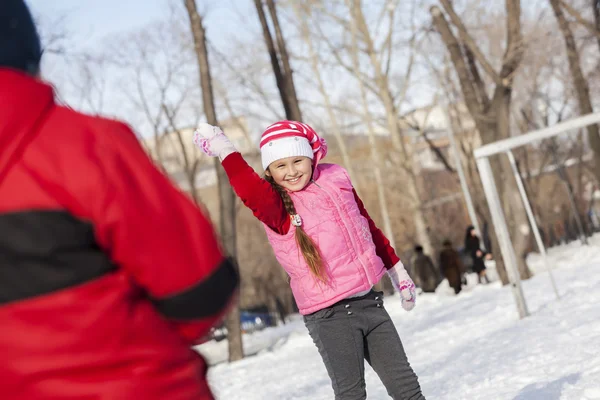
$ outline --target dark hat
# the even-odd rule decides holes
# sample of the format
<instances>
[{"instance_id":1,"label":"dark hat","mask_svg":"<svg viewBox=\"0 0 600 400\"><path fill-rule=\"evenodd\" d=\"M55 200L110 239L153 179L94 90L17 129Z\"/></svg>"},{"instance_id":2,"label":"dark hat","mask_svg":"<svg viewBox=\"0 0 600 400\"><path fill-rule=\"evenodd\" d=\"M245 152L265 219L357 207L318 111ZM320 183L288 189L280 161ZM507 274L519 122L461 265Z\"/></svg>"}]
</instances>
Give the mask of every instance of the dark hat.
<instances>
[{"instance_id":1,"label":"dark hat","mask_svg":"<svg viewBox=\"0 0 600 400\"><path fill-rule=\"evenodd\" d=\"M23 0L0 0L0 67L7 67L17 69L28 73L34 75L38 73L42 51L39 37L32 17L27 6Z\"/></svg>"}]
</instances>

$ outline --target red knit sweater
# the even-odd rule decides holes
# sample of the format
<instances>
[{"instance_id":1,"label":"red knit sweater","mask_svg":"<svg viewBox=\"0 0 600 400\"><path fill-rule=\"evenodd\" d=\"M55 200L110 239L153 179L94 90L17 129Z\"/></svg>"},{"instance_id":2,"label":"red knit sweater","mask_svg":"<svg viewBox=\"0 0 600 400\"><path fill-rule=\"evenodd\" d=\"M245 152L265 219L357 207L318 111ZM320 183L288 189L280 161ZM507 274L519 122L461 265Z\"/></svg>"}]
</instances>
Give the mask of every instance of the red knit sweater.
<instances>
[{"instance_id":1,"label":"red knit sweater","mask_svg":"<svg viewBox=\"0 0 600 400\"><path fill-rule=\"evenodd\" d=\"M290 230L291 221L280 196L267 181L260 177L244 160L240 153L236 152L228 156L223 160L222 164L227 174L234 191L259 220L279 234L285 234ZM376 249L376 253L382 260L387 269L392 268L399 260L389 241L368 214L361 200L353 188L354 197L359 208L361 215L367 219Z\"/></svg>"}]
</instances>

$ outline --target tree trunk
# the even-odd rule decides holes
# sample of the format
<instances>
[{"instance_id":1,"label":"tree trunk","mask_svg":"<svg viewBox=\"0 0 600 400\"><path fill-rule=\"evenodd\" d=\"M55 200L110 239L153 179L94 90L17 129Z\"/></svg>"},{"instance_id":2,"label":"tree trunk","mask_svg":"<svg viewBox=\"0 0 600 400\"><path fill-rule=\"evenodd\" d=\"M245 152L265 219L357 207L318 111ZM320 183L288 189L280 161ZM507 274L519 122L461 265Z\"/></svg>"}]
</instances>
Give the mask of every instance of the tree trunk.
<instances>
[{"instance_id":1,"label":"tree trunk","mask_svg":"<svg viewBox=\"0 0 600 400\"><path fill-rule=\"evenodd\" d=\"M510 137L510 110L513 76L522 59L523 47L520 25L520 2L516 0L506 0L507 18L507 45L500 72L490 71L490 64L479 50L457 15L452 11L452 2L444 0L442 3L459 29L460 35L468 51L465 52L453 32L439 7L433 6L430 10L433 19L433 23L448 51L457 74L465 103L481 137L482 144L486 144ZM528 279L531 273L524 261L529 241L529 226L509 162L504 155L497 155L490 160L495 180L511 237L512 244L516 255L521 279ZM483 65L486 71L496 83L493 97L490 102L482 86L475 63L475 59ZM491 238L498 274L504 285L508 284L509 280L502 257L498 240L493 232ZM485 207L486 220L491 221L489 208Z\"/></svg>"},{"instance_id":2,"label":"tree trunk","mask_svg":"<svg viewBox=\"0 0 600 400\"><path fill-rule=\"evenodd\" d=\"M588 83L584 75L581 67L579 55L575 40L572 32L560 5L560 0L549 0L552 7L560 29L564 38L569 65L573 81L573 85L576 91L580 113L583 115L588 114L593 112ZM600 133L597 124L587 126L588 138L589 143L594 155L594 165L593 170L596 180L600 182Z\"/></svg>"},{"instance_id":3,"label":"tree trunk","mask_svg":"<svg viewBox=\"0 0 600 400\"><path fill-rule=\"evenodd\" d=\"M195 0L184 0L190 21L199 70L199 75L202 92L204 112L207 118L207 122L213 125L218 125L214 100L206 40L205 30L202 22L202 18L197 11ZM220 232L226 252L235 259L237 254L236 241L235 195L230 185L226 174L217 158L215 158L215 168L217 175L220 203ZM225 319L228 333L229 355L229 361L241 360L244 356L241 330L239 305L235 305Z\"/></svg>"},{"instance_id":4,"label":"tree trunk","mask_svg":"<svg viewBox=\"0 0 600 400\"><path fill-rule=\"evenodd\" d=\"M506 219L518 265L517 265L521 279L529 279L532 274L525 261L528 252L530 247L531 231L525 210L508 157L504 154L500 154L495 156L499 163L498 173L495 174L496 185L499 189L499 195L501 199ZM493 100L492 107L495 111L496 123L496 134L501 138L506 138L510 136L510 108L512 92L511 87L502 87L502 89L498 90ZM499 247L496 247L496 254L499 254Z\"/></svg>"},{"instance_id":5,"label":"tree trunk","mask_svg":"<svg viewBox=\"0 0 600 400\"><path fill-rule=\"evenodd\" d=\"M599 34L596 35L596 39L600 50L600 0L591 0L591 4L593 9L594 21L594 23L596 30Z\"/></svg>"},{"instance_id":6,"label":"tree trunk","mask_svg":"<svg viewBox=\"0 0 600 400\"><path fill-rule=\"evenodd\" d=\"M417 177L412 160L412 152L406 149L401 131L399 127L398 120L397 110L393 100L387 75L383 71L382 66L377 56L374 45L368 30L368 26L364 18L360 1L356 0L346 1L357 29L361 32L366 45L368 54L375 74L375 79L386 113L386 119L392 143L395 149L400 155L402 167L408 177L404 183L407 187L407 192L411 201L411 205L415 230L416 241L424 248L424 252L429 255L434 255L434 251L429 234L424 210L418 187Z\"/></svg>"},{"instance_id":7,"label":"tree trunk","mask_svg":"<svg viewBox=\"0 0 600 400\"><path fill-rule=\"evenodd\" d=\"M275 4L273 0L266 0L269 11L273 24L275 32L279 54L283 68L284 74L284 82L286 89L286 93L288 97L288 101L290 108L290 114L288 118L297 121L303 121L295 88L292 69L290 63L286 45L280 25Z\"/></svg>"},{"instance_id":8,"label":"tree trunk","mask_svg":"<svg viewBox=\"0 0 600 400\"><path fill-rule=\"evenodd\" d=\"M358 185L357 177L354 172L352 164L343 138L341 132L331 101L330 97L325 87L319 68L319 61L318 56L315 52L308 25L307 20L309 16L301 12L300 5L296 2L292 2L292 6L297 17L301 25L301 34L304 41L308 45L311 67L314 74L317 79L318 87L324 100L327 113L331 121L332 129L338 145L342 158L343 163L354 185ZM269 0L269 3L273 2Z\"/></svg>"},{"instance_id":9,"label":"tree trunk","mask_svg":"<svg viewBox=\"0 0 600 400\"><path fill-rule=\"evenodd\" d=\"M285 62L290 70L290 76L286 73L282 72L282 68L279 61L279 57L284 58L282 54L278 52L272 37L263 7L262 0L254 0L255 5L261 25L266 46L269 53L271 63L276 82L286 117L289 120L302 121L301 117L292 77L286 50ZM285 49L285 43L279 28L278 38L279 45ZM277 25L276 30L280 27L277 20Z\"/></svg>"},{"instance_id":10,"label":"tree trunk","mask_svg":"<svg viewBox=\"0 0 600 400\"><path fill-rule=\"evenodd\" d=\"M377 195L383 223L384 232L389 241L391 246L395 249L395 241L388 209L384 183L382 178L381 169L381 160L375 135L374 123L369 109L369 105L366 88L362 80L358 79L359 86L362 104L364 110L371 153L371 157L377 190ZM359 75L360 68L357 38L356 20L352 19L351 31L352 43L352 47L351 51L353 67L357 76ZM385 290L383 279L377 285L376 290ZM393 291L393 284L390 289Z\"/></svg>"}]
</instances>

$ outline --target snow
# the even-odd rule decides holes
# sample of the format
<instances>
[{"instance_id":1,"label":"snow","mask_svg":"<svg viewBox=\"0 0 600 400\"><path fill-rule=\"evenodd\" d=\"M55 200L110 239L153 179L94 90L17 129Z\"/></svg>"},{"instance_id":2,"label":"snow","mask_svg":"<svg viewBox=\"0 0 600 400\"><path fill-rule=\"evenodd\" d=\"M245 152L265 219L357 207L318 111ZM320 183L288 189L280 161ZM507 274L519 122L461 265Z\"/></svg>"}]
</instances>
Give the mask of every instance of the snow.
<instances>
[{"instance_id":1,"label":"snow","mask_svg":"<svg viewBox=\"0 0 600 400\"><path fill-rule=\"evenodd\" d=\"M557 301L541 257L537 255L529 256L528 262L536 276L522 284L531 316L519 321L511 290L497 282L487 285L475 285L476 279L470 277L469 286L456 297L444 281L435 294L424 294L418 297L417 307L410 313L403 311L397 296L386 298L386 307L398 329L410 361L418 376L425 396L429 399L444 399L577 400L600 399L600 236L595 236L586 248L577 243L548 250L561 297ZM227 363L227 341L206 343L196 348L210 361L209 381L218 399L242 399L246 400L271 399L317 400L334 398L329 379L318 353L299 316L294 316L288 324L243 336L247 358L233 363ZM367 392L371 399L388 399L387 393L374 372L366 365Z\"/></svg>"}]
</instances>

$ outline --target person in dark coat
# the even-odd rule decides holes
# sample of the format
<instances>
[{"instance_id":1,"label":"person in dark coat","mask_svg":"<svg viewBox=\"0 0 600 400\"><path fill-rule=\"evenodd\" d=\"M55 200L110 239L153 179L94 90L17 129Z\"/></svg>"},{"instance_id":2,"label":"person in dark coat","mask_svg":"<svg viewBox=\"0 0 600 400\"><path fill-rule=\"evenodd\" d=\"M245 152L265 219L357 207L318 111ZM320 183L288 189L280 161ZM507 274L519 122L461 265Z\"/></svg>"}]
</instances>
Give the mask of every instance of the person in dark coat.
<instances>
[{"instance_id":1,"label":"person in dark coat","mask_svg":"<svg viewBox=\"0 0 600 400\"><path fill-rule=\"evenodd\" d=\"M447 280L449 284L454 290L456 295L462 290L462 276L465 271L464 267L460 259L459 253L453 248L451 243L448 239L443 242L443 249L440 253L439 257L440 263L439 265L442 273Z\"/></svg>"},{"instance_id":2,"label":"person in dark coat","mask_svg":"<svg viewBox=\"0 0 600 400\"><path fill-rule=\"evenodd\" d=\"M430 257L424 253L423 246L417 245L414 249L415 254L413 256L411 262L413 275L415 280L415 284L421 288L424 292L428 292L430 293L435 292L438 282L438 273Z\"/></svg>"},{"instance_id":3,"label":"person in dark coat","mask_svg":"<svg viewBox=\"0 0 600 400\"><path fill-rule=\"evenodd\" d=\"M484 279L486 283L489 283L489 280L486 274L486 267L484 262L485 252L481 249L480 244L480 240L473 226L468 226L466 231L465 238L465 249L471 257L473 262L472 268L474 272L478 274L478 280L480 284Z\"/></svg>"}]
</instances>

